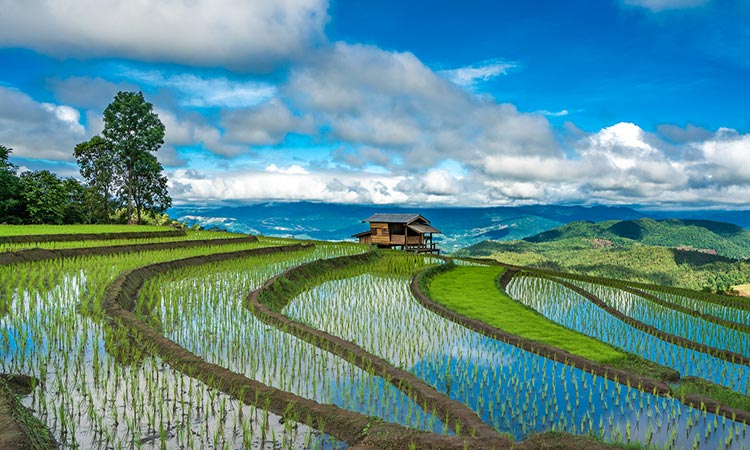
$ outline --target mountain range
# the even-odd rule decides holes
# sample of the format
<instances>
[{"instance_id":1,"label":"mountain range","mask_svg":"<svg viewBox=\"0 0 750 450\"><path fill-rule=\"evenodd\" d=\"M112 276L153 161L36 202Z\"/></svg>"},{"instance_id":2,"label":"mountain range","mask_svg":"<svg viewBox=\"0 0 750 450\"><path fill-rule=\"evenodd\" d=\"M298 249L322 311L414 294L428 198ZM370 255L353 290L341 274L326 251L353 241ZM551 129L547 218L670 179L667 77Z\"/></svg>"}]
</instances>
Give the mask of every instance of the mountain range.
<instances>
[{"instance_id":1,"label":"mountain range","mask_svg":"<svg viewBox=\"0 0 750 450\"><path fill-rule=\"evenodd\" d=\"M642 210L630 207L542 205L495 207L406 207L334 204L305 202L268 202L255 204L218 206L181 205L170 209L169 214L175 219L209 228L222 228L231 231L264 235L292 237L301 239L340 240L353 240L352 235L367 229L367 225L361 221L375 213L411 213L420 214L430 220L432 225L443 232L434 240L447 253L485 241L504 241L524 239L574 222L635 221L642 219L663 219L675 217L694 220L717 220L729 222L740 228L750 227L750 211L664 211Z\"/></svg>"}]
</instances>

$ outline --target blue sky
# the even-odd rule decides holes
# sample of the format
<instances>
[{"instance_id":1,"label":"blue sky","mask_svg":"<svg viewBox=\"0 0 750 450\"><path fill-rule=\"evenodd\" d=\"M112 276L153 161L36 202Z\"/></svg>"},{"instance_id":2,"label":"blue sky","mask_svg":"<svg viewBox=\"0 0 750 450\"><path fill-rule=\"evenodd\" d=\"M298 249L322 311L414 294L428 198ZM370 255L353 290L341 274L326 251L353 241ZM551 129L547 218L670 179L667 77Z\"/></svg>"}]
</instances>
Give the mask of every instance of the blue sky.
<instances>
[{"instance_id":1,"label":"blue sky","mask_svg":"<svg viewBox=\"0 0 750 450\"><path fill-rule=\"evenodd\" d=\"M539 203L594 204L639 204L654 207L747 207L750 187L750 2L721 0L682 0L496 1L298 0L260 1L220 0L120 2L115 0L0 1L0 144L14 148L13 161L24 169L50 169L64 176L78 175L72 155L74 145L102 131L101 113L118 90L142 90L167 127L166 143L157 154L170 180L170 192L176 203L214 203L224 201L300 200L389 204L504 205Z\"/></svg>"}]
</instances>

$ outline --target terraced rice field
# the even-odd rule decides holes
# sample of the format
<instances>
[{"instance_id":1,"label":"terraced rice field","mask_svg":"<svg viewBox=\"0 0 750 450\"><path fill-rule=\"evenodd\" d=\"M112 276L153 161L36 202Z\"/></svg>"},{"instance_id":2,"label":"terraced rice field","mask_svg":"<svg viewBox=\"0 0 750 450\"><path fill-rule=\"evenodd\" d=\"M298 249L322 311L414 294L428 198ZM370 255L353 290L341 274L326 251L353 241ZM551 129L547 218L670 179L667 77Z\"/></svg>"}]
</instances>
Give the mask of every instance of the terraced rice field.
<instances>
[{"instance_id":1,"label":"terraced rice field","mask_svg":"<svg viewBox=\"0 0 750 450\"><path fill-rule=\"evenodd\" d=\"M750 449L749 411L706 397L704 403L678 396L669 384L607 365L628 358L712 382L742 398L749 388L746 310L665 292L656 287L641 293L600 283L517 273L507 283L507 297L493 281L504 270L468 263L457 268L436 258L388 252L369 254L367 248L349 243L306 243L277 239L238 240L233 235L191 233L182 237L106 238L42 244L49 249L144 245L135 252L114 248L111 254L67 256L58 252L38 261L0 264L0 373L33 376L31 393L20 397L30 416L44 426L62 447L103 449L118 448L220 449L535 448L540 433L561 432L550 436L562 448L580 448L579 436L589 436L585 448L610 448L608 443L635 443L656 448ZM449 312L425 296L412 276L427 269L425 288L434 282L436 299L459 311ZM179 242L217 238L227 242L176 248ZM4 251L18 251L34 244L5 244ZM485 321L485 328L467 322L472 314ZM454 269L462 275L442 279ZM158 250L145 244L167 244Z\"/></svg>"}]
</instances>

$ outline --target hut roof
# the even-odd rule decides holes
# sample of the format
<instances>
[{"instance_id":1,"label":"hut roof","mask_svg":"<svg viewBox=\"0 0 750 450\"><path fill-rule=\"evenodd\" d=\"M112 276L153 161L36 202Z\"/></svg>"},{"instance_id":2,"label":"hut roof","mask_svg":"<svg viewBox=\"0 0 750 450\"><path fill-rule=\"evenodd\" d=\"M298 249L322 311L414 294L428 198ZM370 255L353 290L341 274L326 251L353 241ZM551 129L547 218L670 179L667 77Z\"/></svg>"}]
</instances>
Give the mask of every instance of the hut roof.
<instances>
[{"instance_id":1,"label":"hut roof","mask_svg":"<svg viewBox=\"0 0 750 450\"><path fill-rule=\"evenodd\" d=\"M421 218L423 222L429 225L430 221L419 214L383 214L379 213L373 215L368 218L363 220L363 222L370 222L393 223L409 224Z\"/></svg>"},{"instance_id":2,"label":"hut roof","mask_svg":"<svg viewBox=\"0 0 750 450\"><path fill-rule=\"evenodd\" d=\"M421 234L430 233L442 233L437 229L429 225L421 224L410 224L406 226L408 227L408 228Z\"/></svg>"}]
</instances>

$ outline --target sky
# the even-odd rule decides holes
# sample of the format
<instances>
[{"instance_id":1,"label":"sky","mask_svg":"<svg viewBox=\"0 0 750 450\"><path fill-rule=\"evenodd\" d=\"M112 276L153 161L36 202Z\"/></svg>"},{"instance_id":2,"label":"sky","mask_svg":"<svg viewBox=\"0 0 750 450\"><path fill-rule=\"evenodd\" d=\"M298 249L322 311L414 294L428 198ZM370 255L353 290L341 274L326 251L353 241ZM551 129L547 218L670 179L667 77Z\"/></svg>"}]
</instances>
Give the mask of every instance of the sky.
<instances>
[{"instance_id":1,"label":"sky","mask_svg":"<svg viewBox=\"0 0 750 450\"><path fill-rule=\"evenodd\" d=\"M13 148L11 161L24 170L50 169L61 176L79 176L72 148L103 130L102 112L118 91L142 91L166 127L165 143L156 155L164 166L174 204L209 204L299 200L364 204L489 206L534 204L639 205L655 208L747 208L750 199L750 3L745 0L588 0L577 1L317 0L0 0L0 144Z\"/></svg>"}]
</instances>

